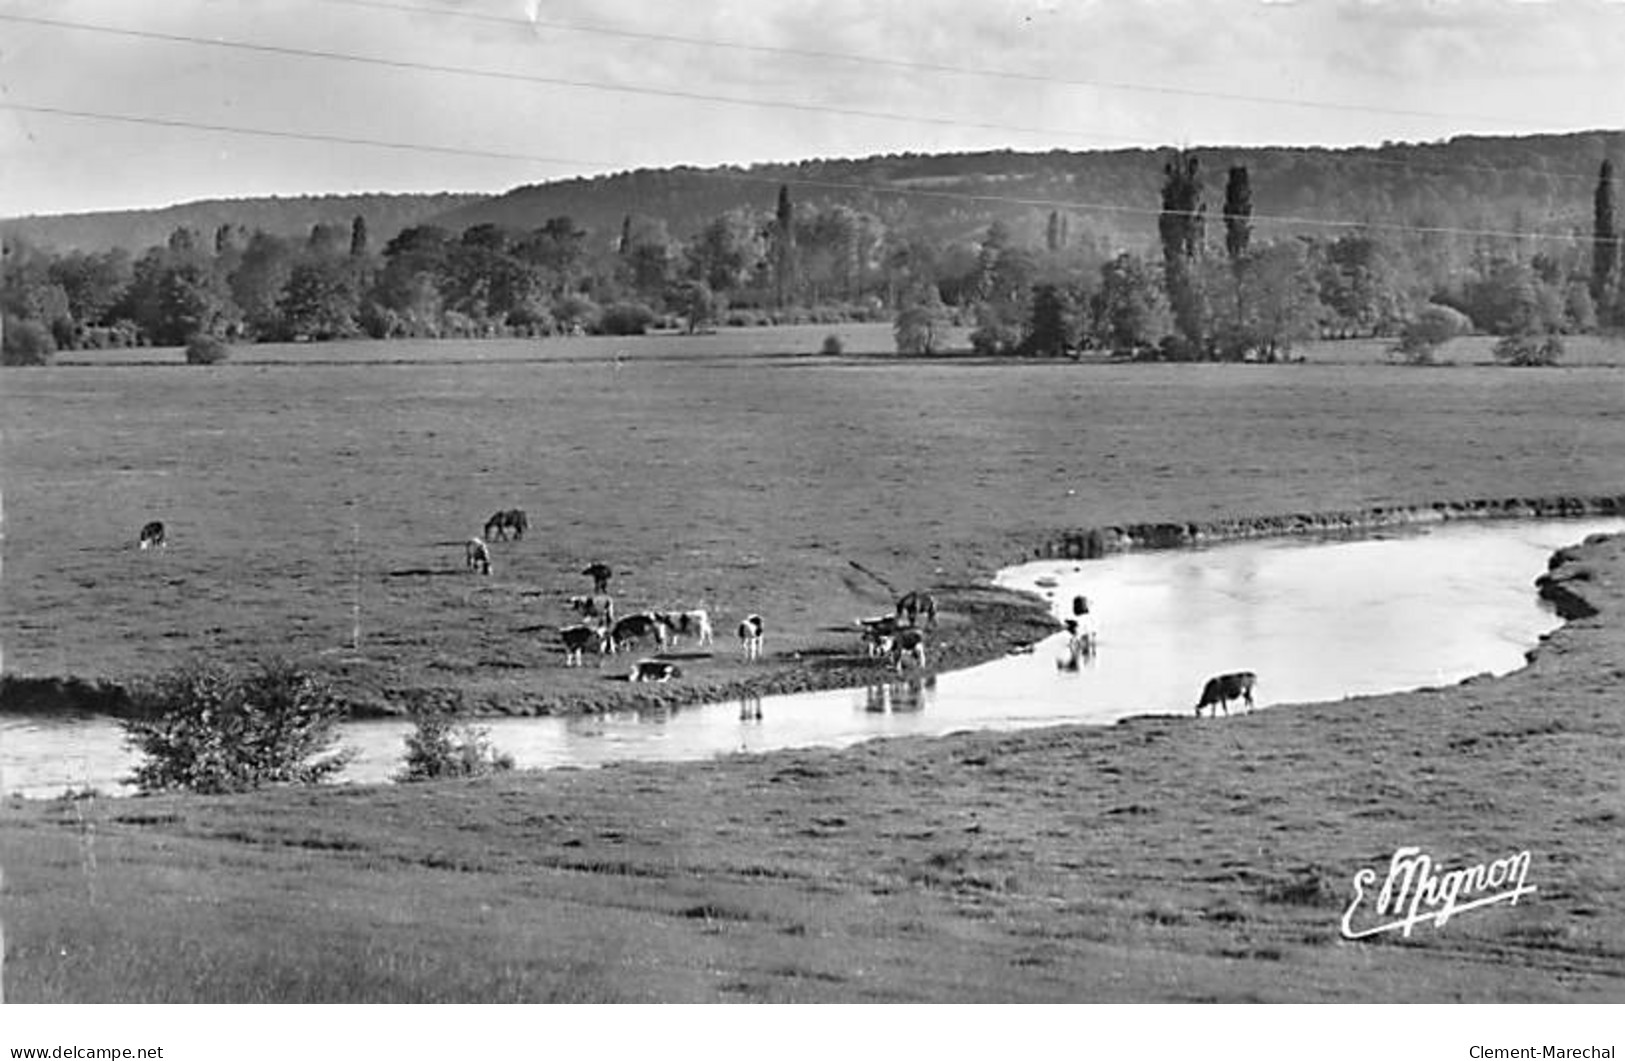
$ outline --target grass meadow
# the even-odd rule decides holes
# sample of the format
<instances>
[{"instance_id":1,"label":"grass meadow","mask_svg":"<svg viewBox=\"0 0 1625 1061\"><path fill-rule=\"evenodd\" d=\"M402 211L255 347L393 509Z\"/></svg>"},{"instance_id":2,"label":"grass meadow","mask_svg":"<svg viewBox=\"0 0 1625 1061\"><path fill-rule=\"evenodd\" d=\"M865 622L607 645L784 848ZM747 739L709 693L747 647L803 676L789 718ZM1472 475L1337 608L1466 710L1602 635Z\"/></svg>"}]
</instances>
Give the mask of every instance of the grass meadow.
<instances>
[{"instance_id":1,"label":"grass meadow","mask_svg":"<svg viewBox=\"0 0 1625 1061\"><path fill-rule=\"evenodd\" d=\"M1528 672L1446 691L1256 714L1212 727L1154 718L1112 727L908 740L681 765L648 764L434 785L273 791L245 797L7 802L0 820L7 935L6 998L22 1001L1621 1000L1625 951L1625 839L1617 799L1624 551L1594 560L1600 618L1571 624ZM552 634L588 560L609 561L622 607L709 607L723 648L689 669L701 683L744 674L725 632L747 612L769 618L767 674L832 643L834 626L887 603L851 560L901 585L973 583L1059 530L1146 520L1192 520L1468 498L1619 493L1625 444L1625 375L1605 364L1530 371L1471 365L1419 369L1350 360L1271 366L986 363L785 356L783 337L754 336L755 351L684 339L622 340L589 356L488 357L492 344L435 344L435 356L405 361L396 343L295 349L285 363L9 369L0 380L0 483L6 501L1 640L9 674L122 678L199 653L238 659L271 649L323 663L358 699L388 701L416 688L456 689L487 710L539 710L628 692L595 669L565 670ZM1522 846L1542 851L1541 902L1399 943L1335 945L1352 868L1380 863L1402 842L1488 858ZM525 541L497 544L490 579L463 572L461 544L496 508L530 512ZM152 517L170 525L167 552L138 553L135 532Z\"/></svg>"}]
</instances>

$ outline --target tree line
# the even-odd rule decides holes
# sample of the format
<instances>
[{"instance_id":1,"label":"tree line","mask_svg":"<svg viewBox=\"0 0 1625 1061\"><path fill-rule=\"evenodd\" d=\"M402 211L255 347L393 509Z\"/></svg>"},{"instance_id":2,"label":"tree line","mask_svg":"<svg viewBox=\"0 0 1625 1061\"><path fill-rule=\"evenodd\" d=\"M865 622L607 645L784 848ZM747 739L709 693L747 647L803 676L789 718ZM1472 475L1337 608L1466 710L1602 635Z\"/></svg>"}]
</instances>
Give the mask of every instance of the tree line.
<instances>
[{"instance_id":1,"label":"tree line","mask_svg":"<svg viewBox=\"0 0 1625 1061\"><path fill-rule=\"evenodd\" d=\"M224 224L208 235L183 227L137 257L127 250L54 253L8 235L0 295L7 363L43 362L57 349L186 344L201 338L227 342L639 333L657 325L695 330L720 324L893 320L902 350L930 352L948 323L972 326L972 345L982 354L1056 356L1091 348L1143 358L1273 360L1313 336L1402 336L1422 320L1511 337L1559 336L1623 323L1613 164L1602 163L1591 205L1592 233L1561 240L1377 225L1258 239L1248 167L1231 165L1210 213L1208 178L1195 154L1179 152L1164 161L1155 246L1126 251L1074 213L1049 210L1028 240L998 219L969 239L932 238L841 202L797 202L784 184L772 208L734 205L680 239L657 217L628 213L613 238L592 234L564 215L527 230L484 221L457 231L421 223L374 248L363 215L345 225L317 224L301 239Z\"/></svg>"}]
</instances>

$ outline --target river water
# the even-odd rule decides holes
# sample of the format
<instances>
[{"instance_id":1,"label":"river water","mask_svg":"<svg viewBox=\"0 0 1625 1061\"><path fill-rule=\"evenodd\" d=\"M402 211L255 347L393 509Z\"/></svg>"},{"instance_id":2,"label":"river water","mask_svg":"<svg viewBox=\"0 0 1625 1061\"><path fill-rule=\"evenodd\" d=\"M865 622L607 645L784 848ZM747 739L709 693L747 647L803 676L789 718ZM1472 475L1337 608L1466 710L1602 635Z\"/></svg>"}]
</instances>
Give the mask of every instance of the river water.
<instances>
[{"instance_id":1,"label":"river water","mask_svg":"<svg viewBox=\"0 0 1625 1061\"><path fill-rule=\"evenodd\" d=\"M1506 673L1523 665L1525 652L1561 622L1532 586L1554 550L1596 532L1625 533L1625 519L1548 521L1452 522L1354 540L1266 539L1192 550L1133 553L1088 562L1040 561L1001 571L998 583L1049 595L1059 616L1069 616L1074 596L1086 595L1099 629L1098 649L1073 667L1064 633L1016 655L966 670L845 690L767 697L757 704L723 703L652 712L620 712L590 717L489 719L477 722L521 768L584 767L620 760L684 760L802 746L841 746L876 737L1077 723L1107 723L1138 713L1190 714L1207 676L1248 669L1259 674L1256 705L1300 703L1450 684L1480 672ZM115 723L105 718L60 719L0 715L0 791L44 798L87 785L114 794L135 761ZM344 776L351 781L383 781L400 769L409 722L381 721L348 724L342 739L361 753Z\"/></svg>"}]
</instances>

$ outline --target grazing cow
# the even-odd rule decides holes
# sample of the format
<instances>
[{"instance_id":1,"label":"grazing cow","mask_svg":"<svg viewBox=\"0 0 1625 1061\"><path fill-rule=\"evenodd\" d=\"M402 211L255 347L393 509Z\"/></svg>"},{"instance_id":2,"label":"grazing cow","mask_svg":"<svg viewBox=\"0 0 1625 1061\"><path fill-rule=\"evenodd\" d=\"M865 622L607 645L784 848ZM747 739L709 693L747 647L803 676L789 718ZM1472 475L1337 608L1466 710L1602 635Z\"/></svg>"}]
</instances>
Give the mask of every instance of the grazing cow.
<instances>
[{"instance_id":1,"label":"grazing cow","mask_svg":"<svg viewBox=\"0 0 1625 1061\"><path fill-rule=\"evenodd\" d=\"M583 666L583 657L585 649L592 648L602 654L604 650L607 636L604 627L579 624L562 628L559 633L564 646L566 666Z\"/></svg>"},{"instance_id":2,"label":"grazing cow","mask_svg":"<svg viewBox=\"0 0 1625 1061\"><path fill-rule=\"evenodd\" d=\"M570 596L566 602L568 607L583 617L588 619L599 618L607 625L613 625L615 620L614 603L612 598L606 595L595 595L591 596Z\"/></svg>"},{"instance_id":3,"label":"grazing cow","mask_svg":"<svg viewBox=\"0 0 1625 1061\"><path fill-rule=\"evenodd\" d=\"M1252 693L1256 683L1256 673L1248 671L1224 674L1210 679L1206 682L1199 701L1195 708L1196 717L1200 718L1203 707L1212 707L1211 715L1216 715L1219 706L1223 707L1225 714L1229 715L1228 702L1233 699L1243 699L1250 711L1254 706Z\"/></svg>"},{"instance_id":4,"label":"grazing cow","mask_svg":"<svg viewBox=\"0 0 1625 1061\"><path fill-rule=\"evenodd\" d=\"M514 539L522 539L528 525L526 514L522 509L501 510L493 514L485 525L484 532L486 540L506 540L507 532L511 531Z\"/></svg>"},{"instance_id":5,"label":"grazing cow","mask_svg":"<svg viewBox=\"0 0 1625 1061\"><path fill-rule=\"evenodd\" d=\"M614 624L610 637L610 651L615 652L629 648L652 636L661 652L667 648L670 630L663 617L652 613L638 613L621 618Z\"/></svg>"},{"instance_id":6,"label":"grazing cow","mask_svg":"<svg viewBox=\"0 0 1625 1061\"><path fill-rule=\"evenodd\" d=\"M764 625L761 616L753 613L740 623L737 629L737 634L741 642L746 660L758 660L761 656L764 638Z\"/></svg>"},{"instance_id":7,"label":"grazing cow","mask_svg":"<svg viewBox=\"0 0 1625 1061\"><path fill-rule=\"evenodd\" d=\"M165 525L159 521L150 521L141 528L138 541L140 550L146 550L153 547L167 547L167 538Z\"/></svg>"},{"instance_id":8,"label":"grazing cow","mask_svg":"<svg viewBox=\"0 0 1625 1061\"><path fill-rule=\"evenodd\" d=\"M922 630L909 628L898 631L891 641L890 650L893 665L898 672L903 671L903 661L906 656L913 656L919 668L923 669L927 666L925 645L926 635Z\"/></svg>"},{"instance_id":9,"label":"grazing cow","mask_svg":"<svg viewBox=\"0 0 1625 1061\"><path fill-rule=\"evenodd\" d=\"M694 636L698 645L714 644L713 628L707 611L703 609L694 609L687 611L662 613L662 617L671 631L671 638L674 643L679 636Z\"/></svg>"},{"instance_id":10,"label":"grazing cow","mask_svg":"<svg viewBox=\"0 0 1625 1061\"><path fill-rule=\"evenodd\" d=\"M919 626L919 619L923 614L927 626L934 628L936 622L937 604L934 597L928 592L917 590L908 593L898 600L895 613L900 621L906 618L908 626Z\"/></svg>"},{"instance_id":11,"label":"grazing cow","mask_svg":"<svg viewBox=\"0 0 1625 1061\"><path fill-rule=\"evenodd\" d=\"M601 595L607 593L607 584L613 573L605 563L595 561L582 570L582 574L591 577L594 583L594 593Z\"/></svg>"},{"instance_id":12,"label":"grazing cow","mask_svg":"<svg viewBox=\"0 0 1625 1061\"><path fill-rule=\"evenodd\" d=\"M629 682L664 682L681 677L681 669L677 664L665 661L649 659L640 659L631 668L628 678Z\"/></svg>"},{"instance_id":13,"label":"grazing cow","mask_svg":"<svg viewBox=\"0 0 1625 1061\"><path fill-rule=\"evenodd\" d=\"M488 576L491 572L491 561L489 549L485 541L478 537L474 537L469 539L465 545L465 560L468 570L476 570Z\"/></svg>"}]
</instances>

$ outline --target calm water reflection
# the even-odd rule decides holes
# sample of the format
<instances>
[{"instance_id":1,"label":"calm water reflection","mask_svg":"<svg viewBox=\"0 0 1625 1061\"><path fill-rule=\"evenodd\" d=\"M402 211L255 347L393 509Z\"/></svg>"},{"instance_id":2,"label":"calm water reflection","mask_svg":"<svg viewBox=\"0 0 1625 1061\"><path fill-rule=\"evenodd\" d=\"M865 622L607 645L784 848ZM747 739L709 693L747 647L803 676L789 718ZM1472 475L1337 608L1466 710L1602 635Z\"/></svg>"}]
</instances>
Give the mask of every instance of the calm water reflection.
<instances>
[{"instance_id":1,"label":"calm water reflection","mask_svg":"<svg viewBox=\"0 0 1625 1061\"><path fill-rule=\"evenodd\" d=\"M1480 672L1504 673L1522 666L1525 651L1559 621L1537 598L1532 584L1554 549L1599 531L1625 532L1625 519L1542 522L1454 523L1377 539L1328 542L1281 540L1247 542L1194 551L1133 554L1085 563L1042 561L1001 572L999 583L1043 593L1068 617L1074 595L1086 595L1099 628L1097 651L1072 663L1065 634L1046 640L1031 651L957 673L880 682L862 689L774 697L677 709L560 719L490 719L478 723L523 767L593 766L615 760L679 760L810 745L842 746L873 737L943 733L970 728L1016 728L1065 722L1105 723L1140 712L1189 714L1206 676L1248 669L1259 673L1258 705L1316 701L1450 683ZM43 797L85 784L113 792L132 762L115 725L101 719L66 721L0 716L0 789ZM362 752L347 779L383 780L399 769L407 722L350 724L344 739Z\"/></svg>"}]
</instances>

